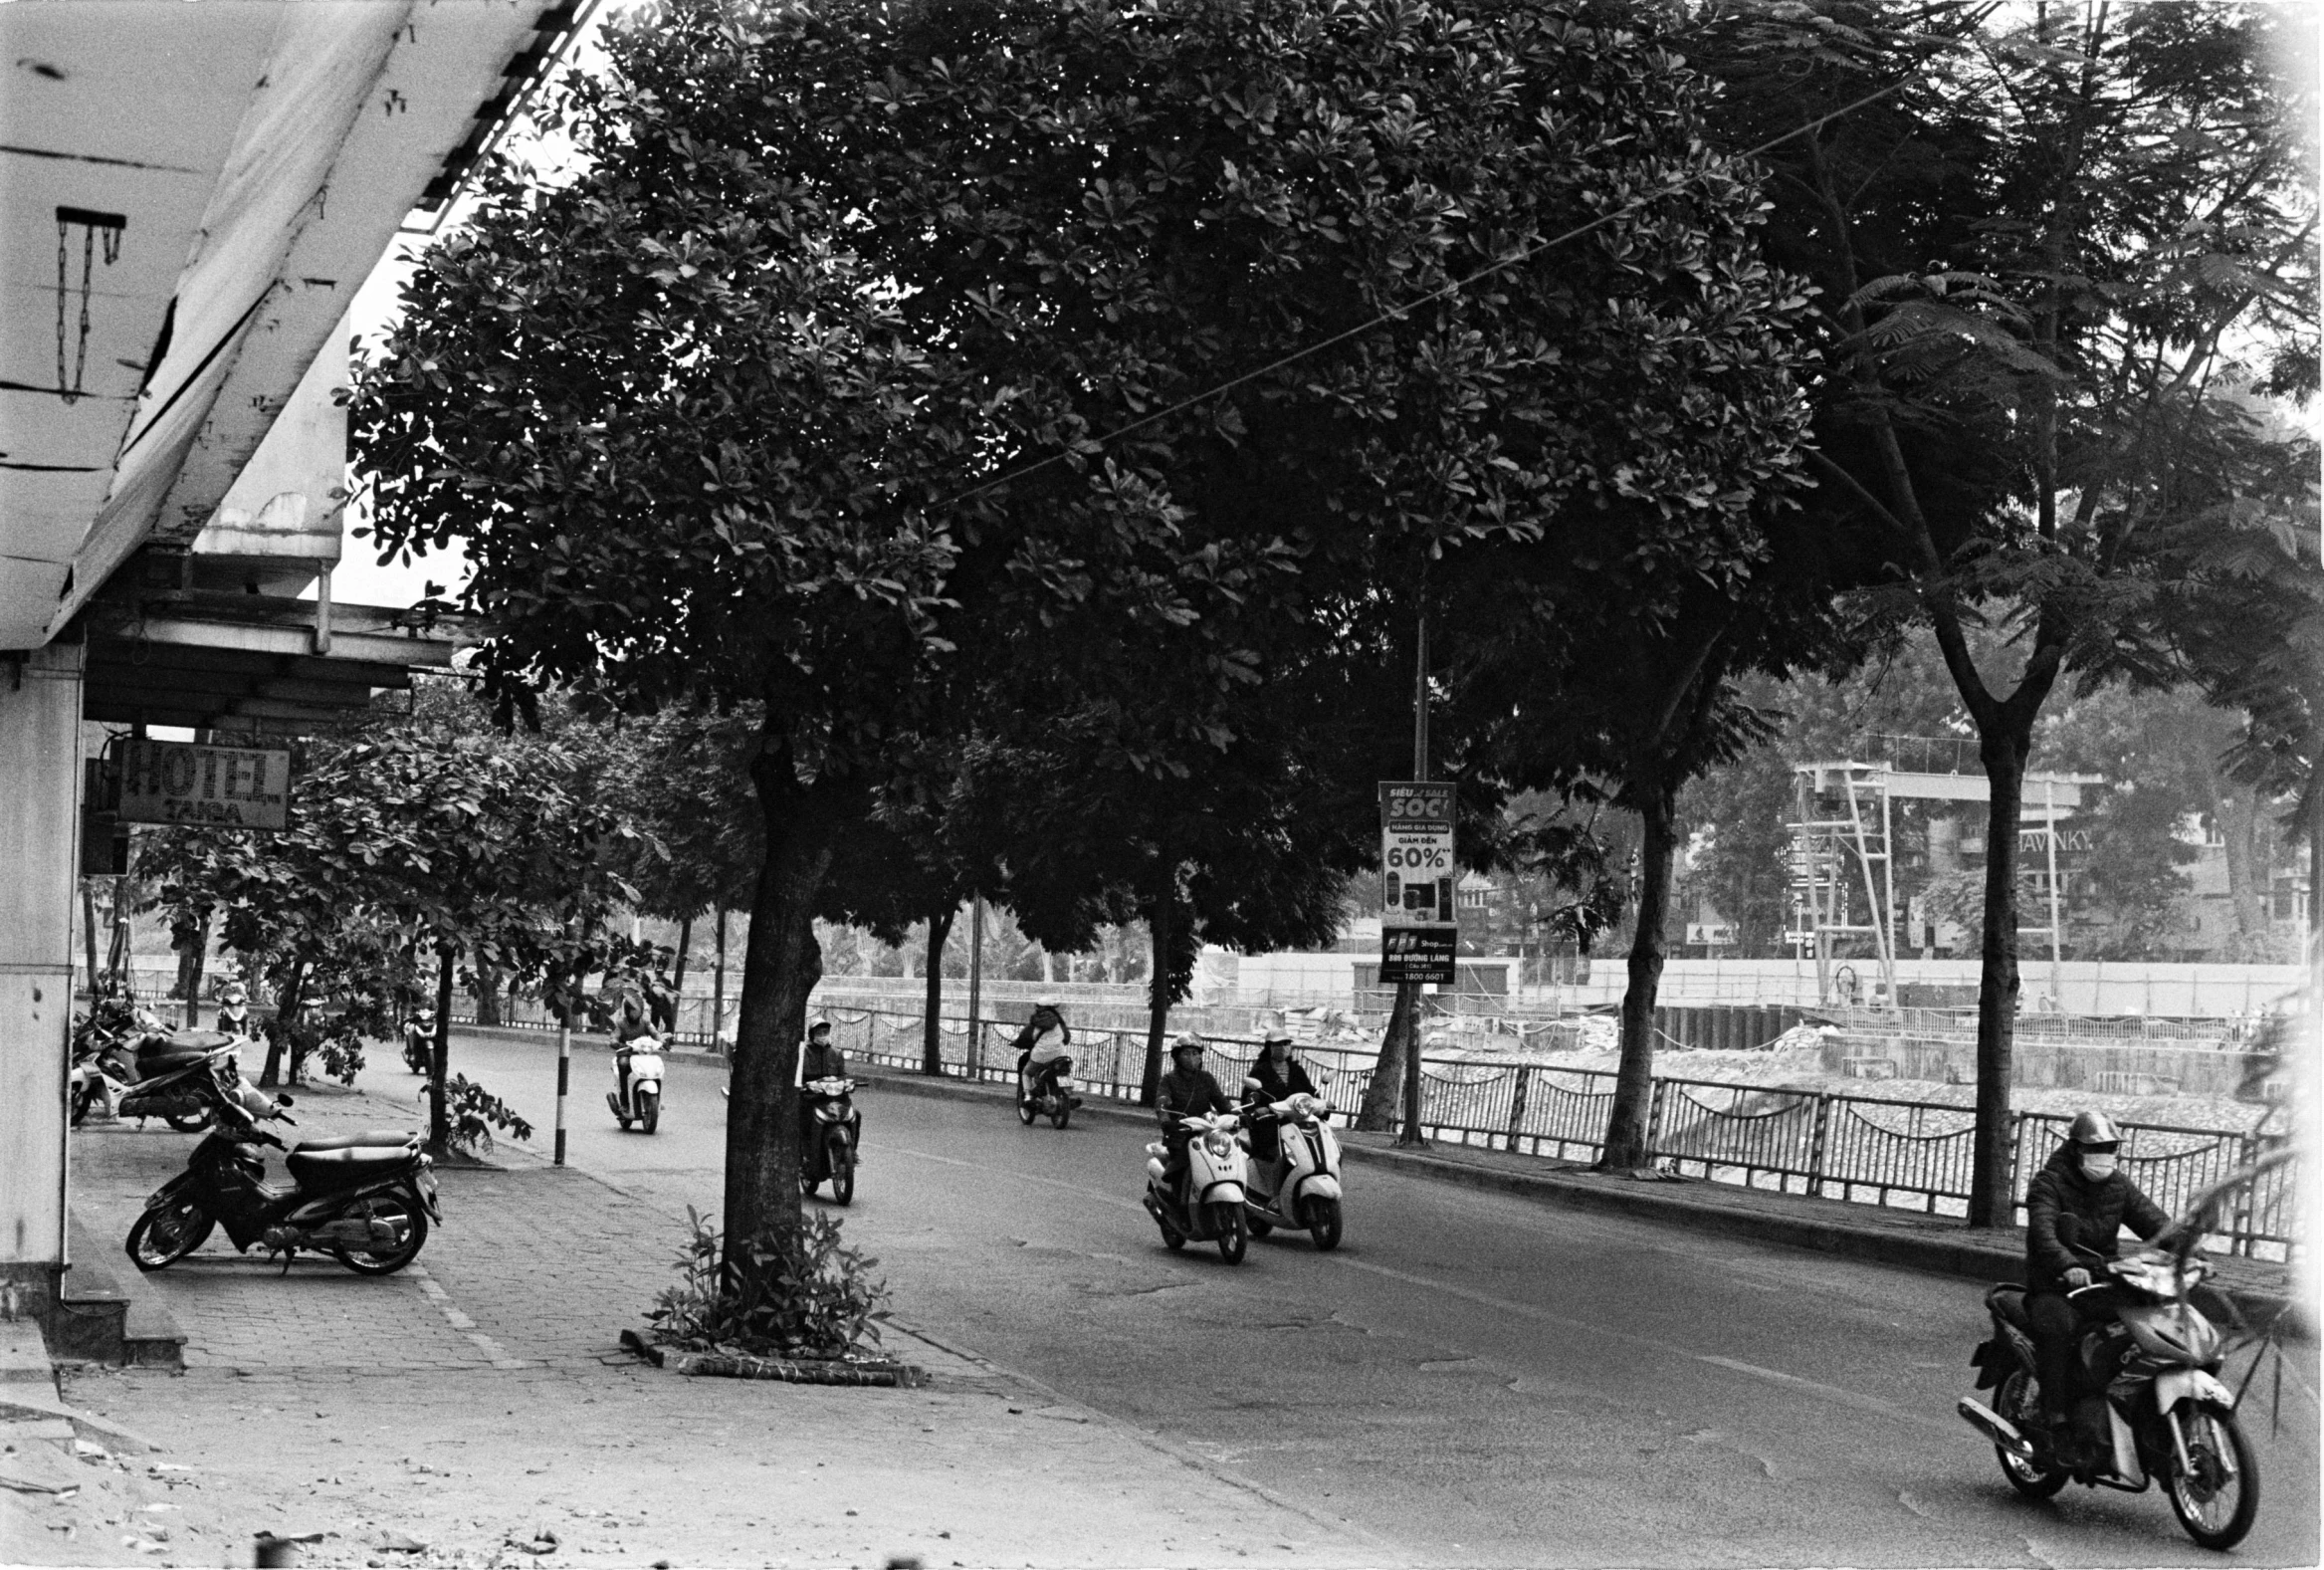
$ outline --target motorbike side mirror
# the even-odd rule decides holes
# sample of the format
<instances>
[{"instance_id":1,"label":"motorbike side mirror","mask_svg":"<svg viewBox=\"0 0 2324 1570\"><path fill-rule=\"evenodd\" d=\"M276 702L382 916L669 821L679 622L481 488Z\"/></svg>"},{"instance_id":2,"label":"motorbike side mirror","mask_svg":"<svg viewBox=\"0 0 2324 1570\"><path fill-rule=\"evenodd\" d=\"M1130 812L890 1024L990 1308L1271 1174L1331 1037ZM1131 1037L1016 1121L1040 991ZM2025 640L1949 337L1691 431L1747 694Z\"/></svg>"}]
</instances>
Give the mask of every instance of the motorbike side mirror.
<instances>
[{"instance_id":1,"label":"motorbike side mirror","mask_svg":"<svg viewBox=\"0 0 2324 1570\"><path fill-rule=\"evenodd\" d=\"M1247 1090L1257 1091L1262 1089L1261 1083L1254 1077L1246 1076L1242 1082L1242 1087Z\"/></svg>"},{"instance_id":2,"label":"motorbike side mirror","mask_svg":"<svg viewBox=\"0 0 2324 1570\"><path fill-rule=\"evenodd\" d=\"M273 1098L279 1105L286 1108L295 1105L295 1099L288 1094L279 1094Z\"/></svg>"}]
</instances>

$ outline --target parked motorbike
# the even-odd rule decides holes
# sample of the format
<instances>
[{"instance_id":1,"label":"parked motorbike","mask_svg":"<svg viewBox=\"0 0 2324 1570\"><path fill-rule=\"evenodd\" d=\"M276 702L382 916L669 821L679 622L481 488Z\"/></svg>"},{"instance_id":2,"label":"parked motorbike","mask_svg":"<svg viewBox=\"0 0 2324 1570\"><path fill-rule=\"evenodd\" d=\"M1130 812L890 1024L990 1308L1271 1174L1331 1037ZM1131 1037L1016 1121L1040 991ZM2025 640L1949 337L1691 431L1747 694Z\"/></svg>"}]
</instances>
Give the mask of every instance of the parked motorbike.
<instances>
[{"instance_id":1,"label":"parked motorbike","mask_svg":"<svg viewBox=\"0 0 2324 1570\"><path fill-rule=\"evenodd\" d=\"M2021 1285L1996 1284L1986 1295L1994 1333L1973 1355L1980 1390L1998 1387L1993 1407L1964 1397L1956 1410L1993 1443L2003 1471L2014 1488L2031 1498L2048 1498L2070 1480L2137 1493L2159 1480L2186 1532L2205 1549L2227 1549L2242 1539L2254 1521L2260 1490L2255 1458L2235 1418L2235 1398L2218 1377L2224 1355L2223 1337L2188 1299L2188 1289L2211 1272L2199 1257L2182 1273L2169 1256L2153 1249L2112 1261L2078 1248L2088 1259L2094 1283L2068 1293L2085 1325L2079 1353L2090 1400L2103 1403L2106 1438L2097 1457L2077 1470L2062 1464L2044 1438L2034 1352Z\"/></svg>"},{"instance_id":2,"label":"parked motorbike","mask_svg":"<svg viewBox=\"0 0 2324 1570\"><path fill-rule=\"evenodd\" d=\"M432 1012L423 1011L406 1020L401 1030L401 1054L407 1068L415 1075L427 1076L433 1065L434 1020Z\"/></svg>"},{"instance_id":3,"label":"parked motorbike","mask_svg":"<svg viewBox=\"0 0 2324 1570\"><path fill-rule=\"evenodd\" d=\"M1148 1144L1147 1187L1143 1203L1160 1228L1165 1246L1176 1252L1189 1240L1213 1240L1226 1263L1239 1264L1246 1254L1248 1232L1245 1214L1247 1154L1235 1137L1240 1121L1233 1112L1211 1116L1184 1115L1173 1118L1189 1130L1184 1173L1175 1187L1166 1181L1166 1143Z\"/></svg>"},{"instance_id":4,"label":"parked motorbike","mask_svg":"<svg viewBox=\"0 0 2324 1570\"><path fill-rule=\"evenodd\" d=\"M861 1119L852 1106L851 1094L857 1083L851 1079L822 1078L805 1082L800 1093L812 1116L812 1132L802 1148L802 1187L809 1194L828 1179L834 1204L848 1206L854 1193Z\"/></svg>"},{"instance_id":5,"label":"parked motorbike","mask_svg":"<svg viewBox=\"0 0 2324 1570\"><path fill-rule=\"evenodd\" d=\"M1245 1201L1246 1224L1251 1234L1263 1238L1277 1228L1309 1231L1319 1251L1329 1251L1339 1246L1343 1232L1341 1158L1338 1140L1328 1120L1330 1106L1318 1096L1302 1093L1247 1109L1243 1115L1248 1150L1247 1129L1261 1123L1273 1123L1278 1131L1278 1155L1274 1160L1251 1166ZM1245 1090L1257 1091L1261 1088L1255 1079L1245 1079Z\"/></svg>"},{"instance_id":6,"label":"parked motorbike","mask_svg":"<svg viewBox=\"0 0 2324 1570\"><path fill-rule=\"evenodd\" d=\"M277 1099L243 1083L226 1051L205 1054L197 1084L213 1111L215 1127L191 1152L186 1169L151 1196L125 1238L125 1251L141 1271L161 1270L197 1249L220 1224L239 1252L258 1245L283 1256L284 1271L301 1249L330 1254L359 1275L388 1275L406 1266L425 1244L431 1222L441 1223L436 1180L418 1132L377 1131L288 1145L259 1125L263 1120L291 1123L288 1095ZM289 1183L268 1183L261 1144L284 1151Z\"/></svg>"},{"instance_id":7,"label":"parked motorbike","mask_svg":"<svg viewBox=\"0 0 2324 1570\"><path fill-rule=\"evenodd\" d=\"M1041 1067L1029 1066L1019 1071L1016 1104L1020 1122L1029 1127L1038 1117L1047 1116L1056 1131L1067 1128L1073 1110L1081 1104L1081 1099L1071 1093L1072 1058L1054 1059L1048 1078L1042 1079Z\"/></svg>"},{"instance_id":8,"label":"parked motorbike","mask_svg":"<svg viewBox=\"0 0 2324 1570\"><path fill-rule=\"evenodd\" d=\"M237 1066L241 1039L220 1031L167 1031L147 1015L132 1032L109 1035L92 1031L86 1043L86 1055L77 1057L72 1076L70 1121L77 1127L109 1090L116 1117L161 1118L179 1132L200 1132L212 1123L211 1104L199 1091L211 1056L220 1053Z\"/></svg>"},{"instance_id":9,"label":"parked motorbike","mask_svg":"<svg viewBox=\"0 0 2324 1570\"><path fill-rule=\"evenodd\" d=\"M657 1131L661 1107L664 1072L660 1040L651 1036L640 1036L614 1047L615 1089L607 1093L607 1102L622 1130L627 1131L635 1122L646 1135Z\"/></svg>"}]
</instances>

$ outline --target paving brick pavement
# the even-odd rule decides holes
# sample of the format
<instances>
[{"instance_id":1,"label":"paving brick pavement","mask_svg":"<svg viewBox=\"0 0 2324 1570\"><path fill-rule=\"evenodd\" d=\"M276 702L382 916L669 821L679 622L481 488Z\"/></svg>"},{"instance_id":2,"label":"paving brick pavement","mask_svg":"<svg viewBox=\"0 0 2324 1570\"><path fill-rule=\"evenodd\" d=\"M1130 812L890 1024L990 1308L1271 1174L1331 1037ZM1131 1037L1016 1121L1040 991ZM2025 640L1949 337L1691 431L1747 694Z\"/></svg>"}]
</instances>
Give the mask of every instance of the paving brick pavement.
<instances>
[{"instance_id":1,"label":"paving brick pavement","mask_svg":"<svg viewBox=\"0 0 2324 1570\"><path fill-rule=\"evenodd\" d=\"M473 1566L566 1562L758 1566L1343 1565L1404 1562L1404 1552L1228 1476L1202 1458L1059 1397L1034 1381L901 1331L891 1345L938 1376L929 1389L843 1390L680 1376L640 1365L615 1343L670 1279L684 1214L513 1150L503 1170L444 1170L444 1219L414 1268L389 1278L360 1278L329 1259L299 1259L288 1272L215 1239L193 1258L131 1284L167 1307L187 1336L186 1371L73 1369L64 1378L66 1399L166 1447L154 1458L41 1456L91 1483L72 1497L0 1495L11 1563L248 1564L253 1533L325 1534L304 1550L304 1564ZM145 1195L180 1169L194 1137L124 1128L77 1133L72 1153L75 1214L101 1239L124 1236ZM303 1135L409 1123L409 1109L389 1100L321 1091L299 1101Z\"/></svg>"}]
</instances>

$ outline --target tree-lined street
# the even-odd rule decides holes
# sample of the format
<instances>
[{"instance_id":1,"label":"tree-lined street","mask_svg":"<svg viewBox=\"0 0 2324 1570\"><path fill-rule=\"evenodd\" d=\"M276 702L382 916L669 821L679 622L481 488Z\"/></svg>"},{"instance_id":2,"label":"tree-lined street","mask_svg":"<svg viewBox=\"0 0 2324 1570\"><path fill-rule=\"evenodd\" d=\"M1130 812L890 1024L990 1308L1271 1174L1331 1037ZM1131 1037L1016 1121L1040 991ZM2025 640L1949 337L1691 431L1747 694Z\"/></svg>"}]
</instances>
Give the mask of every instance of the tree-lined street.
<instances>
[{"instance_id":1,"label":"tree-lined street","mask_svg":"<svg viewBox=\"0 0 2324 1570\"><path fill-rule=\"evenodd\" d=\"M851 1239L879 1257L902 1320L1180 1447L1222 1470L1441 1564L2154 1564L2186 1552L2162 1498L2073 1489L2045 1506L2020 1502L1951 1404L1973 1384L1967 1358L1985 1328L1977 1284L1598 1218L1351 1166L1348 1244L1324 1256L1300 1238L1259 1241L1239 1269L1198 1248L1170 1255L1136 1201L1145 1131L1110 1118L1026 1129L989 1101L865 1090L866 1160L848 1223ZM685 1206L716 1206L724 1137L721 1066L676 1058L660 1134L619 1134L602 1106L603 1048L581 1045L575 1056L570 1163L624 1190L589 1200L605 1227L586 1261L546 1278L516 1260L531 1164L513 1152L509 1177L452 1175L446 1224L426 1260L443 1293L514 1361L542 1358L600 1377L593 1355L663 1278ZM2267 1488L2257 1530L2227 1562L2305 1564L2316 1555L2316 1411L2287 1380L2282 1433L2271 1438L2263 1399L2248 1414ZM462 1039L472 1073L545 1124L555 1056L549 1043ZM343 1271L306 1263L283 1282L258 1262L199 1266L186 1280L249 1275L248 1303L295 1325L302 1292L345 1300ZM1081 1432L1067 1426L993 1452L994 1469L1071 1455ZM416 1080L375 1066L362 1084L400 1100ZM2301 1350L2294 1371L2313 1382L2314 1352Z\"/></svg>"}]
</instances>

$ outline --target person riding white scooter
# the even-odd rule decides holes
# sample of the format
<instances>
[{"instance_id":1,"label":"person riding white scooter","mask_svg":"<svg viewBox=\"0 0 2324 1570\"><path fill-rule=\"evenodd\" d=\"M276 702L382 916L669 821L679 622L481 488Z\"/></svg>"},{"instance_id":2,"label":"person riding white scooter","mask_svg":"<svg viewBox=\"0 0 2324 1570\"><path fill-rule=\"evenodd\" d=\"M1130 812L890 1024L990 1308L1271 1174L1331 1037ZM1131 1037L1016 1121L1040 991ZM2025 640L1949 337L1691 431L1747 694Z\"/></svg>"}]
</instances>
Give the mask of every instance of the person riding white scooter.
<instances>
[{"instance_id":1,"label":"person riding white scooter","mask_svg":"<svg viewBox=\"0 0 2324 1570\"><path fill-rule=\"evenodd\" d=\"M1191 1240L1213 1240L1227 1264L1241 1263L1249 1234L1244 1213L1247 1158L1235 1135L1239 1124L1234 1109L1215 1078L1201 1067L1203 1042L1190 1032L1172 1044L1173 1068L1160 1080L1157 1109L1164 1139L1148 1147L1148 1188L1143 1204L1157 1222L1166 1246L1175 1251ZM1197 1138L1202 1142L1199 1151L1190 1148Z\"/></svg>"},{"instance_id":2,"label":"person riding white scooter","mask_svg":"<svg viewBox=\"0 0 2324 1570\"><path fill-rule=\"evenodd\" d=\"M624 1131L635 1121L650 1135L658 1128L663 1072L659 1038L655 1033L650 1006L635 973L625 973L620 980L618 997L611 1009L617 1088L608 1094L608 1103Z\"/></svg>"},{"instance_id":3,"label":"person riding white scooter","mask_svg":"<svg viewBox=\"0 0 2324 1570\"><path fill-rule=\"evenodd\" d=\"M1061 1003L1054 995L1045 995L1036 1001L1034 1011L1018 1035L1018 1099L1020 1106L1047 1103L1058 1077L1071 1071L1071 1031L1063 1019ZM1078 1097L1066 1096L1068 1108L1080 1105Z\"/></svg>"},{"instance_id":4,"label":"person riding white scooter","mask_svg":"<svg viewBox=\"0 0 2324 1570\"><path fill-rule=\"evenodd\" d=\"M1328 1122L1329 1104L1293 1054L1290 1032L1278 1026L1264 1035L1261 1053L1243 1083L1242 1128L1251 1157L1246 1196L1247 1222L1252 1233L1263 1237L1278 1227L1310 1231L1320 1251L1338 1247L1342 1234L1340 1148Z\"/></svg>"}]
</instances>

